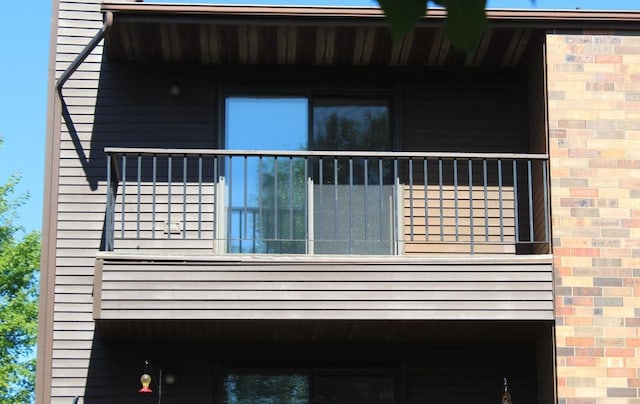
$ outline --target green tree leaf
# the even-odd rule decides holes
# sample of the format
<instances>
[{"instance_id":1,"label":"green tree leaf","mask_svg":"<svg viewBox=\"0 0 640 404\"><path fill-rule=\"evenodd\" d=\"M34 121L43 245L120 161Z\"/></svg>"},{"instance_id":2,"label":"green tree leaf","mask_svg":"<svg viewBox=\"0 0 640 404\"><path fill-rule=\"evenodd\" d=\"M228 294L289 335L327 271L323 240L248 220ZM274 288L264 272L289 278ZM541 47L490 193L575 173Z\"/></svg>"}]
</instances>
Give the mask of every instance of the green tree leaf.
<instances>
[{"instance_id":1,"label":"green tree leaf","mask_svg":"<svg viewBox=\"0 0 640 404\"><path fill-rule=\"evenodd\" d=\"M394 40L399 40L412 29L418 20L426 14L426 0L377 0L384 12L393 36Z\"/></svg>"},{"instance_id":2,"label":"green tree leaf","mask_svg":"<svg viewBox=\"0 0 640 404\"><path fill-rule=\"evenodd\" d=\"M487 30L487 23L485 10L486 0L441 0L437 2L446 8L447 14L444 30L445 37L449 39L456 48L461 50L470 51L474 49L482 35Z\"/></svg>"},{"instance_id":3,"label":"green tree leaf","mask_svg":"<svg viewBox=\"0 0 640 404\"><path fill-rule=\"evenodd\" d=\"M459 50L470 51L475 47L487 27L487 23L485 9L487 0L436 0L434 3L445 8L447 12L447 16L444 28L445 37ZM394 39L397 40L411 31L420 18L427 14L427 2L423 0L378 0L379 5L383 9Z\"/></svg>"},{"instance_id":4,"label":"green tree leaf","mask_svg":"<svg viewBox=\"0 0 640 404\"><path fill-rule=\"evenodd\" d=\"M21 404L33 402L34 395L35 361L33 357L37 334L38 286L37 278L40 258L40 236L38 232L24 233L22 227L16 224L17 218L16 208L24 202L28 195L13 196L20 179L19 175L13 175L0 188L0 404Z\"/></svg>"}]
</instances>

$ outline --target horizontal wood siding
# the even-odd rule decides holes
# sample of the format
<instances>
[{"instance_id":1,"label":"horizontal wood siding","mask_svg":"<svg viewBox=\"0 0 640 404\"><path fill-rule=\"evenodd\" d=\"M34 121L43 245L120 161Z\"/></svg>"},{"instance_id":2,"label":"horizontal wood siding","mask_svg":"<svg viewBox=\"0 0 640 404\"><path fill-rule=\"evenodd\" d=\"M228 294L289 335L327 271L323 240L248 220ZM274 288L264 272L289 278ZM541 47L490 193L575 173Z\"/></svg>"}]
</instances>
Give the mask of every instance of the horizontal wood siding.
<instances>
[{"instance_id":1,"label":"horizontal wood siding","mask_svg":"<svg viewBox=\"0 0 640 404\"><path fill-rule=\"evenodd\" d=\"M476 72L470 71L446 71L432 70L424 72L421 76L406 79L402 87L402 97L401 116L403 128L401 146L404 150L431 151L480 152L527 152L528 142L527 78L525 72L515 71Z\"/></svg>"},{"instance_id":2,"label":"horizontal wood siding","mask_svg":"<svg viewBox=\"0 0 640 404\"><path fill-rule=\"evenodd\" d=\"M38 403L70 403L75 396L81 396L80 402L100 402L96 397L84 397L90 387L113 385L109 375L113 365L96 332L92 312L95 255L103 247L106 192L106 161L103 150L109 146L143 146L201 148L211 148L216 146L216 129L215 88L206 70L184 66L128 66L109 62L103 56L102 41L66 82L63 91L65 108L60 128L59 154L51 158L59 161L58 184L57 217L57 235L52 243L56 248L56 257L53 317L51 371L51 391L39 392ZM58 78L73 59L80 53L102 25L101 0L60 0L55 72ZM180 97L169 97L167 88L174 82L180 82L184 91ZM101 402L113 402L113 397Z\"/></svg>"},{"instance_id":3,"label":"horizontal wood siding","mask_svg":"<svg viewBox=\"0 0 640 404\"><path fill-rule=\"evenodd\" d=\"M383 260L334 262L295 260L265 260L253 259L233 261L197 260L181 261L159 258L149 262L125 258L98 260L101 274L96 280L95 288L101 296L94 313L96 319L306 319L513 319L552 320L551 263L545 260L494 261L476 265L472 262L408 262Z\"/></svg>"},{"instance_id":4,"label":"horizontal wood siding","mask_svg":"<svg viewBox=\"0 0 640 404\"><path fill-rule=\"evenodd\" d=\"M440 192L440 187L429 185L425 196L425 186L415 185L411 187L404 186L403 196L403 231L403 252L407 255L442 254L468 254L472 252L490 254L515 253L515 237L514 196L513 187L502 187L501 192L494 186L487 186L486 193L481 191L469 192L469 186L447 187Z\"/></svg>"}]
</instances>

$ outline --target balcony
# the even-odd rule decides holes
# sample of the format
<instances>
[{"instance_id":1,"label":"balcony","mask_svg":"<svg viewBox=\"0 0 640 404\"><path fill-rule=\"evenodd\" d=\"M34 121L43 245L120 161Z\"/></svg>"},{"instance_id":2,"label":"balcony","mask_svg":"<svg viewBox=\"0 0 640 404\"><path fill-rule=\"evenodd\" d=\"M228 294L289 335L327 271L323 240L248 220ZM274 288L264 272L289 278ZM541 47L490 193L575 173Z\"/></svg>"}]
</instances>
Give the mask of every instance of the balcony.
<instances>
[{"instance_id":1,"label":"balcony","mask_svg":"<svg viewBox=\"0 0 640 404\"><path fill-rule=\"evenodd\" d=\"M217 150L108 149L108 200L104 251L98 252L94 280L94 318L114 330L140 320L334 319L387 320L394 319L553 320L552 274L547 206L547 160L543 155L334 152L273 152Z\"/></svg>"},{"instance_id":2,"label":"balcony","mask_svg":"<svg viewBox=\"0 0 640 404\"><path fill-rule=\"evenodd\" d=\"M108 190L105 233L105 251L197 255L337 255L416 256L498 254L504 255L545 254L549 252L549 226L547 172L547 156L538 154L504 154L389 152L343 152L137 149L107 148Z\"/></svg>"}]
</instances>

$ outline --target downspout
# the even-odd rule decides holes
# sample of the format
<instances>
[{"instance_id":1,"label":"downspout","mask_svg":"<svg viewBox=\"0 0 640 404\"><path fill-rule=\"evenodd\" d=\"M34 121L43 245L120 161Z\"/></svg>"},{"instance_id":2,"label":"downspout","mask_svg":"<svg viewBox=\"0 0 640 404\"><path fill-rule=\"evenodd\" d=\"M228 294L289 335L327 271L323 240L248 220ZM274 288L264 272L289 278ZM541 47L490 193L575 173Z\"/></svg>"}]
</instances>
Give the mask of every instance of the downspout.
<instances>
[{"instance_id":1,"label":"downspout","mask_svg":"<svg viewBox=\"0 0 640 404\"><path fill-rule=\"evenodd\" d=\"M112 25L113 21L113 13L110 11L106 11L104 17L104 22L102 27L80 53L75 58L62 74L59 79L56 85L56 89L61 99L63 99L62 90L63 86L70 77L104 37Z\"/></svg>"}]
</instances>

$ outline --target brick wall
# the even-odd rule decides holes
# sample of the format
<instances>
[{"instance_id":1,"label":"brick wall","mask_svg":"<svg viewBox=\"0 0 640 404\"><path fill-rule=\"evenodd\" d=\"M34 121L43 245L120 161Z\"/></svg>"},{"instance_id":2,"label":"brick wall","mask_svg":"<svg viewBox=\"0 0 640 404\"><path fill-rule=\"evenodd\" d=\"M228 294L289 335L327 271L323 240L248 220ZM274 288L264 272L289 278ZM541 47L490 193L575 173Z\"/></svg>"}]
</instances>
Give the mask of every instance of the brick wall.
<instances>
[{"instance_id":1,"label":"brick wall","mask_svg":"<svg viewBox=\"0 0 640 404\"><path fill-rule=\"evenodd\" d=\"M615 403L640 404L640 33L617 34L602 32L578 32L574 35L548 35L547 45L551 186L556 284L556 330L558 395L560 404Z\"/></svg>"}]
</instances>

